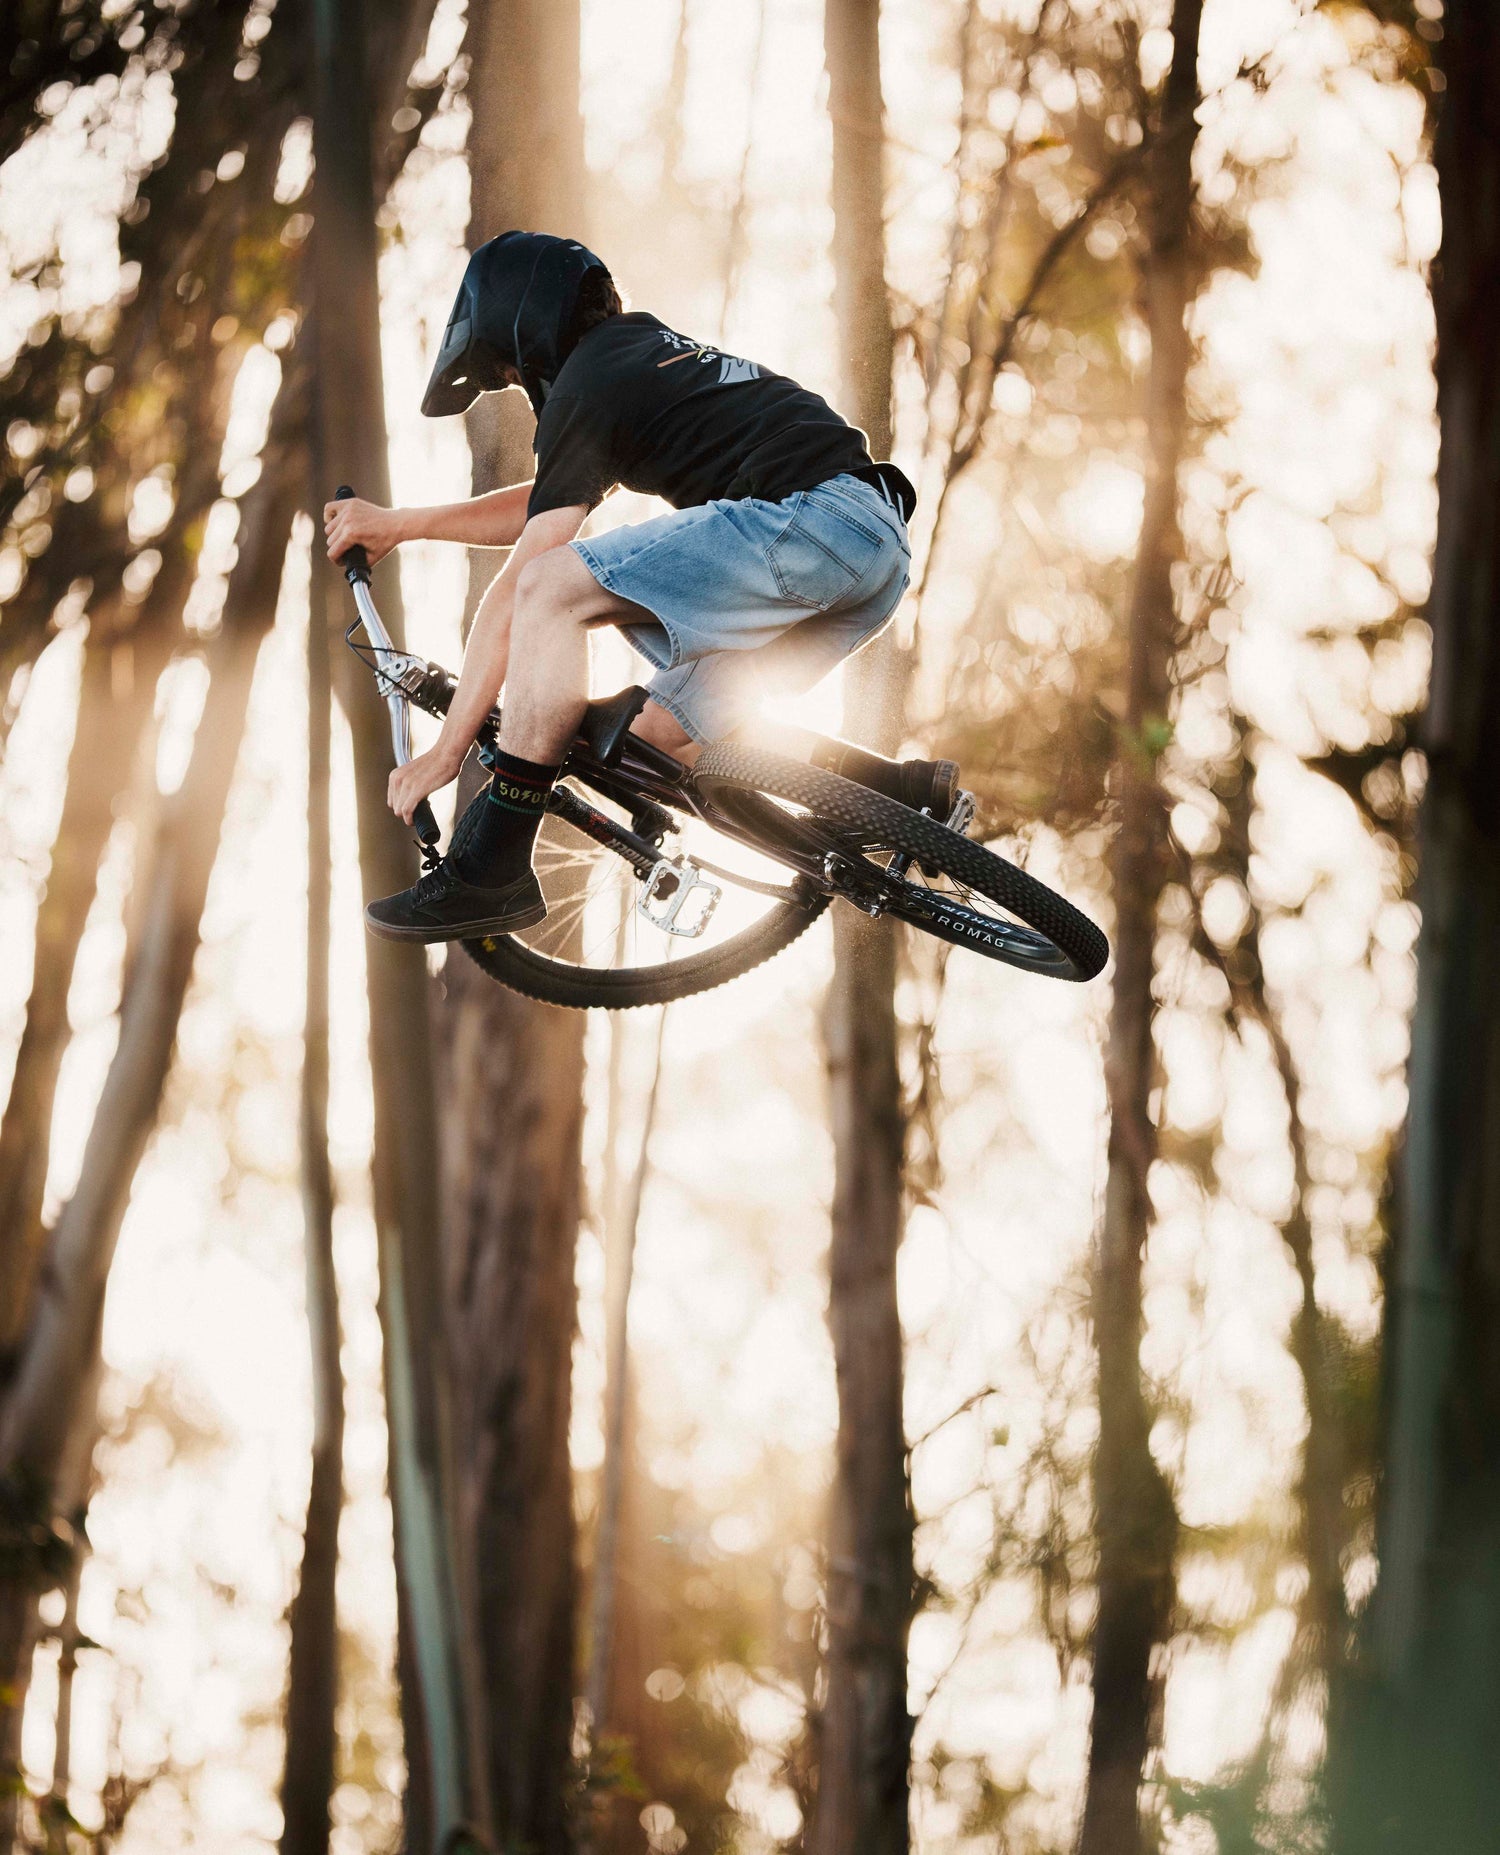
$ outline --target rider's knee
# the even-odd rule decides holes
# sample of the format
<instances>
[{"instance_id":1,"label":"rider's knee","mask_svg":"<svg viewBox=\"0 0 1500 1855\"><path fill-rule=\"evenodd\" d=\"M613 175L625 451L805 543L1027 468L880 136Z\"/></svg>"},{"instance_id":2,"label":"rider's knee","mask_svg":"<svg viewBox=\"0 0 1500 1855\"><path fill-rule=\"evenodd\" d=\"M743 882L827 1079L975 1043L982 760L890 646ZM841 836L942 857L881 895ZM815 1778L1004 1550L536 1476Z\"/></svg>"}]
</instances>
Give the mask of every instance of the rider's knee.
<instances>
[{"instance_id":1,"label":"rider's knee","mask_svg":"<svg viewBox=\"0 0 1500 1855\"><path fill-rule=\"evenodd\" d=\"M554 556L562 550L554 550L537 556L524 564L517 577L515 614L518 621L525 623L551 620L567 602L563 566Z\"/></svg>"},{"instance_id":2,"label":"rider's knee","mask_svg":"<svg viewBox=\"0 0 1500 1855\"><path fill-rule=\"evenodd\" d=\"M544 601L546 584L544 564L545 557L537 557L527 562L521 567L516 579L515 615L518 622L524 622L534 614Z\"/></svg>"}]
</instances>

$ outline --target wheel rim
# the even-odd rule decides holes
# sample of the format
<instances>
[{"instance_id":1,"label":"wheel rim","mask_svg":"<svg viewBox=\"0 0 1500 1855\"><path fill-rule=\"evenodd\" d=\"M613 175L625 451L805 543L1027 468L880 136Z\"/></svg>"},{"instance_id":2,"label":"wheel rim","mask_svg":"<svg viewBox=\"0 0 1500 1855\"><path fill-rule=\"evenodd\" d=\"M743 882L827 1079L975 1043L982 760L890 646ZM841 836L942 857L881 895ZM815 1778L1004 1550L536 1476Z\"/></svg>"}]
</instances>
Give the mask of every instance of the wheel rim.
<instances>
[{"instance_id":1,"label":"wheel rim","mask_svg":"<svg viewBox=\"0 0 1500 1855\"><path fill-rule=\"evenodd\" d=\"M886 875L888 911L930 934L1020 968L1052 977L1078 977L1077 963L1048 937L1025 923L999 902L946 873L931 878L914 862L905 878L892 877L886 867L894 853L882 849L866 853L866 861Z\"/></svg>"},{"instance_id":2,"label":"wheel rim","mask_svg":"<svg viewBox=\"0 0 1500 1855\"><path fill-rule=\"evenodd\" d=\"M1012 909L951 872L926 868L903 847L894 848L877 833L840 833L839 837L850 860L858 862L883 910L927 933L990 958L1048 977L1077 977L1077 963L1048 936L1022 920ZM898 860L906 868L890 868Z\"/></svg>"}]
</instances>

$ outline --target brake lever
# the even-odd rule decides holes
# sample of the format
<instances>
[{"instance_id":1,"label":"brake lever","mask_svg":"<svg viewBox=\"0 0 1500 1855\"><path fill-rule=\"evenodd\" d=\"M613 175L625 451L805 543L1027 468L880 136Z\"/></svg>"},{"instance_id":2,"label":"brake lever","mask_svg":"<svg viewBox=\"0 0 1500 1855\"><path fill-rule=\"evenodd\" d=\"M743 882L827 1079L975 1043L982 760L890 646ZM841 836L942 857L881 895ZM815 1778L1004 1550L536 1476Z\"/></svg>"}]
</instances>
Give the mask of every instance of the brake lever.
<instances>
[{"instance_id":1,"label":"brake lever","mask_svg":"<svg viewBox=\"0 0 1500 1855\"><path fill-rule=\"evenodd\" d=\"M356 543L340 557L339 564L351 589L363 628L376 652L395 653L396 648L376 609L371 591L371 571L366 548ZM412 760L409 705L403 692L391 685L385 698L390 716L394 755L398 765L405 765ZM418 844L426 851L439 842L440 830L428 799L422 798L415 808L412 821ZM335 500L347 500L356 494L350 486L342 485L335 491Z\"/></svg>"}]
</instances>

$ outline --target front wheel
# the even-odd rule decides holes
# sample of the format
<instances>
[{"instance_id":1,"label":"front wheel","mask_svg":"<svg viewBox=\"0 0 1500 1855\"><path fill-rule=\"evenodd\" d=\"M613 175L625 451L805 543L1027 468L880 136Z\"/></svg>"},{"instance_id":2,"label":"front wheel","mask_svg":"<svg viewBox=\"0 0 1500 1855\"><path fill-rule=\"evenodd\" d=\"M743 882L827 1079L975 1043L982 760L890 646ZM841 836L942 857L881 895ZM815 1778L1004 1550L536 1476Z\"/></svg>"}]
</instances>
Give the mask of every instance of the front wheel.
<instances>
[{"instance_id":1,"label":"front wheel","mask_svg":"<svg viewBox=\"0 0 1500 1855\"><path fill-rule=\"evenodd\" d=\"M806 883L789 884L786 869L690 815L660 813L654 821L662 855L701 865L721 894L708 920L685 935L669 931L652 914L639 906L647 886L642 869L583 829L589 813L600 825L640 831L644 823L627 805L586 786L567 792L564 813L550 813L539 836L534 866L549 908L545 921L517 933L461 942L464 951L489 977L524 995L564 1007L617 1009L668 1003L715 988L761 965L800 937L825 910L829 899Z\"/></svg>"},{"instance_id":2,"label":"front wheel","mask_svg":"<svg viewBox=\"0 0 1500 1855\"><path fill-rule=\"evenodd\" d=\"M1110 957L1103 932L1075 907L1017 866L931 818L859 784L785 756L731 742L707 746L693 768L694 783L712 804L732 814L737 805L764 803L756 794L772 798L826 836L832 861L826 866L839 893L874 912L892 914L931 935L1036 974L1078 982L1096 977Z\"/></svg>"}]
</instances>

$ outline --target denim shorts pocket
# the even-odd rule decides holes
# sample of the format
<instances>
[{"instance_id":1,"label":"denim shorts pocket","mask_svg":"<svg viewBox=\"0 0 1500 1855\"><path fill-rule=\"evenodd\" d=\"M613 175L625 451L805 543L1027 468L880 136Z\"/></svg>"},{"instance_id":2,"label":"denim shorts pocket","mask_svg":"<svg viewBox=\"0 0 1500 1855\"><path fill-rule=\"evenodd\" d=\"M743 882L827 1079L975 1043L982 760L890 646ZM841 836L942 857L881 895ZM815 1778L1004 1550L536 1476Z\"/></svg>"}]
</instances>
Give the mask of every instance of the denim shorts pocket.
<instances>
[{"instance_id":1,"label":"denim shorts pocket","mask_svg":"<svg viewBox=\"0 0 1500 1855\"><path fill-rule=\"evenodd\" d=\"M822 611L838 603L866 576L882 548L882 542L861 524L853 523L812 502L803 502L788 524L766 550L767 564L783 599L807 610Z\"/></svg>"}]
</instances>

